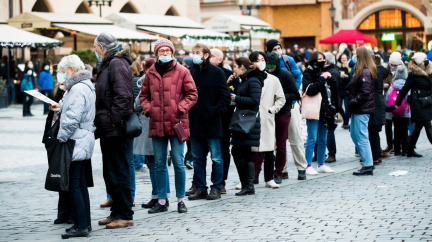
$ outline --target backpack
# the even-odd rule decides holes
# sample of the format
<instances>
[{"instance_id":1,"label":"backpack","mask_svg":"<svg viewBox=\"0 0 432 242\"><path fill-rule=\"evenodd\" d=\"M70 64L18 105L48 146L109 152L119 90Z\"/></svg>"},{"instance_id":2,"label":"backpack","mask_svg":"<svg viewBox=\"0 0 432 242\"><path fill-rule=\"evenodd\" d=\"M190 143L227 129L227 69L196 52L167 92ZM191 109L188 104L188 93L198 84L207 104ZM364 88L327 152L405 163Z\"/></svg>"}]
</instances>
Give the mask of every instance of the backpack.
<instances>
[{"instance_id":1,"label":"backpack","mask_svg":"<svg viewBox=\"0 0 432 242\"><path fill-rule=\"evenodd\" d=\"M388 106L390 106L394 105L399 93L392 84L392 86L391 84L392 89L389 95L388 100ZM403 116L407 108L407 105L405 100L404 98L400 106L396 109L392 111L393 114L397 116Z\"/></svg>"}]
</instances>

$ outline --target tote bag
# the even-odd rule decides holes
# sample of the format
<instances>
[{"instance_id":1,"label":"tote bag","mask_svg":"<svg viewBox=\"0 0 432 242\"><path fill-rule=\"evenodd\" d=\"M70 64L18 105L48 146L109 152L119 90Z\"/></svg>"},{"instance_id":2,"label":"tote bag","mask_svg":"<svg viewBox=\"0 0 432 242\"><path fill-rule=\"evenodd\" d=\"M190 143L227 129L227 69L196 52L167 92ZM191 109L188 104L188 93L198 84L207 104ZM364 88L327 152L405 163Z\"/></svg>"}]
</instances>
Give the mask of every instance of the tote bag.
<instances>
[{"instance_id":1,"label":"tote bag","mask_svg":"<svg viewBox=\"0 0 432 242\"><path fill-rule=\"evenodd\" d=\"M258 114L258 112L252 110L236 108L233 114L230 122L229 129L231 132L235 132L247 134L251 131L254 126L255 125Z\"/></svg>"},{"instance_id":2,"label":"tote bag","mask_svg":"<svg viewBox=\"0 0 432 242\"><path fill-rule=\"evenodd\" d=\"M302 95L301 102L302 100L301 116L302 118L307 119L315 120L319 120L320 112L322 97L320 91L317 95L313 96L310 96L306 94L308 89L311 84L309 84L306 89L306 90Z\"/></svg>"}]
</instances>

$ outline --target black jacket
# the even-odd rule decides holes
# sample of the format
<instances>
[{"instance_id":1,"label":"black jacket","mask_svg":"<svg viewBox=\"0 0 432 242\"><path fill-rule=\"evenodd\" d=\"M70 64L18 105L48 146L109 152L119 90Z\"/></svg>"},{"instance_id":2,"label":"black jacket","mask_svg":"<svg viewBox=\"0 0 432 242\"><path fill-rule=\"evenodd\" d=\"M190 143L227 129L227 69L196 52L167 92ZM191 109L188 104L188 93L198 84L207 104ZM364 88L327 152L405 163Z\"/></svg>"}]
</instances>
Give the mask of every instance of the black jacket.
<instances>
[{"instance_id":1,"label":"black jacket","mask_svg":"<svg viewBox=\"0 0 432 242\"><path fill-rule=\"evenodd\" d=\"M262 87L267 74L263 72L253 70L255 71L249 71L239 77L242 80L238 87L237 92L236 99L235 97L236 108L247 109L259 112L259 106L261 98ZM253 128L249 134L245 134L233 132L232 137L231 143L233 144L247 146L254 146L259 147L260 142L261 124L259 114L257 120Z\"/></svg>"},{"instance_id":2,"label":"black jacket","mask_svg":"<svg viewBox=\"0 0 432 242\"><path fill-rule=\"evenodd\" d=\"M218 138L222 137L222 117L230 103L230 93L224 72L218 67L211 64L208 59L202 66L202 68L198 65L194 65L190 70L193 79L194 79L198 92L198 102L190 109L189 114L191 137L202 138Z\"/></svg>"},{"instance_id":3,"label":"black jacket","mask_svg":"<svg viewBox=\"0 0 432 242\"><path fill-rule=\"evenodd\" d=\"M300 99L300 95L297 89L294 76L288 71L279 67L277 67L271 74L275 75L280 81L285 95L286 101L285 105L284 105L276 115L277 116L290 113L292 106L292 102Z\"/></svg>"},{"instance_id":4,"label":"black jacket","mask_svg":"<svg viewBox=\"0 0 432 242\"><path fill-rule=\"evenodd\" d=\"M426 108L422 108L419 99L420 97L424 97L431 96L432 92L432 64L429 64L425 70L421 68L412 61L410 61L408 68L409 73L405 84L398 94L398 97L395 102L395 105L400 106L403 99L408 93L411 89L411 95L409 101L411 113L411 118L413 122L418 121L427 121L432 120L432 107Z\"/></svg>"},{"instance_id":5,"label":"black jacket","mask_svg":"<svg viewBox=\"0 0 432 242\"><path fill-rule=\"evenodd\" d=\"M329 72L332 76L333 82L329 82L332 88L331 93L332 98L331 96L333 106L337 108L335 109L338 109L339 104L338 85L340 81L340 74L338 69L336 65L332 64L324 68L324 72L325 71Z\"/></svg>"},{"instance_id":6,"label":"black jacket","mask_svg":"<svg viewBox=\"0 0 432 242\"><path fill-rule=\"evenodd\" d=\"M94 123L97 129L96 128L95 134L96 138L102 137L121 136L125 135L123 124L123 119L132 112L134 100L133 98L132 75L130 66L133 61L128 52L129 52L129 49L112 51L112 54L103 61L97 75L96 87L96 114ZM108 72L111 75L108 77Z\"/></svg>"},{"instance_id":7,"label":"black jacket","mask_svg":"<svg viewBox=\"0 0 432 242\"><path fill-rule=\"evenodd\" d=\"M377 77L374 81L374 93L375 109L374 114L370 117L369 121L369 125L381 126L385 124L385 109L386 105L385 104L383 92L384 92L384 80L386 79L390 72L389 70L380 65L377 65Z\"/></svg>"},{"instance_id":8,"label":"black jacket","mask_svg":"<svg viewBox=\"0 0 432 242\"><path fill-rule=\"evenodd\" d=\"M374 84L371 75L370 71L366 68L364 68L360 77L354 77L350 84L350 89L348 107L349 111L353 114L373 114L375 110L374 95Z\"/></svg>"},{"instance_id":9,"label":"black jacket","mask_svg":"<svg viewBox=\"0 0 432 242\"><path fill-rule=\"evenodd\" d=\"M337 65L339 72L339 73L344 72L349 77L343 78L339 75L340 79L339 77L338 88L338 95L341 97L345 97L348 95L349 91L349 88L347 91L347 87L350 81L349 75L350 75L349 71L348 66L344 66L340 63L337 64Z\"/></svg>"}]
</instances>

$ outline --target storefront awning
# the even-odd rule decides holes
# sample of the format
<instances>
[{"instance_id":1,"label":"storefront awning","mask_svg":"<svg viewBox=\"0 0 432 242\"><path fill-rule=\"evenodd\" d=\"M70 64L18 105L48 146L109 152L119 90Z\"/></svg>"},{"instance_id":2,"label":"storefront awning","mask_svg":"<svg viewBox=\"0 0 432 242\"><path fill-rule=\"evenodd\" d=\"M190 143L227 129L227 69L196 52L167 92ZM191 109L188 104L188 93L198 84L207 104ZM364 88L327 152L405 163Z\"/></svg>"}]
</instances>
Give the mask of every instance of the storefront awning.
<instances>
[{"instance_id":1,"label":"storefront awning","mask_svg":"<svg viewBox=\"0 0 432 242\"><path fill-rule=\"evenodd\" d=\"M117 25L127 28L136 29L140 27L164 27L187 28L204 28L202 25L188 18L179 16L154 15L146 14L124 13L113 13L106 18L111 21L112 21Z\"/></svg>"},{"instance_id":2,"label":"storefront awning","mask_svg":"<svg viewBox=\"0 0 432 242\"><path fill-rule=\"evenodd\" d=\"M355 29L349 29L347 30L341 30L339 31L335 34L327 38L323 39L322 39L318 42L321 44L338 44L342 43L351 44L375 43L377 42L376 38L366 35Z\"/></svg>"},{"instance_id":3,"label":"storefront awning","mask_svg":"<svg viewBox=\"0 0 432 242\"><path fill-rule=\"evenodd\" d=\"M148 42L153 42L159 39L158 37L143 33L132 30L127 29L113 25L105 25L83 24L53 24L56 26L64 30L69 31L76 31L79 33L88 34L86 35L96 36L103 32L110 33L120 41Z\"/></svg>"},{"instance_id":4,"label":"storefront awning","mask_svg":"<svg viewBox=\"0 0 432 242\"><path fill-rule=\"evenodd\" d=\"M7 25L3 24L0 24L0 33L4 33L0 35L0 46L4 48L17 48L30 47L34 48L38 47L45 48L53 48L62 46L64 42L54 39L50 38L36 34Z\"/></svg>"},{"instance_id":5,"label":"storefront awning","mask_svg":"<svg viewBox=\"0 0 432 242\"><path fill-rule=\"evenodd\" d=\"M186 35L189 36L203 37L208 36L212 36L217 37L215 36L224 37L229 37L229 35L205 29L182 28L162 27L153 27L141 26L143 27L138 27L139 29L153 33L162 35L175 37L179 38Z\"/></svg>"}]
</instances>

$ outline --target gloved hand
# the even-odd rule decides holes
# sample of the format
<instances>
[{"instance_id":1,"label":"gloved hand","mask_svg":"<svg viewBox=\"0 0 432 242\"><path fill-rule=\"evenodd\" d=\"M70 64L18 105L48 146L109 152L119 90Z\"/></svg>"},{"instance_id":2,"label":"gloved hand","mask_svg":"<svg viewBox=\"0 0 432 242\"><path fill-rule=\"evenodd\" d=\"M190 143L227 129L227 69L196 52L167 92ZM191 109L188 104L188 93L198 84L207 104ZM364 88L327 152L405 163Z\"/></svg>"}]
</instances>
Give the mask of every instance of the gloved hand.
<instances>
[{"instance_id":1,"label":"gloved hand","mask_svg":"<svg viewBox=\"0 0 432 242\"><path fill-rule=\"evenodd\" d=\"M395 110L397 108L393 105L386 107L385 110L387 112L391 112Z\"/></svg>"}]
</instances>

